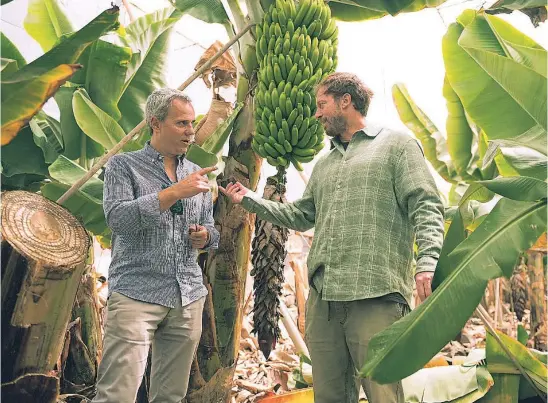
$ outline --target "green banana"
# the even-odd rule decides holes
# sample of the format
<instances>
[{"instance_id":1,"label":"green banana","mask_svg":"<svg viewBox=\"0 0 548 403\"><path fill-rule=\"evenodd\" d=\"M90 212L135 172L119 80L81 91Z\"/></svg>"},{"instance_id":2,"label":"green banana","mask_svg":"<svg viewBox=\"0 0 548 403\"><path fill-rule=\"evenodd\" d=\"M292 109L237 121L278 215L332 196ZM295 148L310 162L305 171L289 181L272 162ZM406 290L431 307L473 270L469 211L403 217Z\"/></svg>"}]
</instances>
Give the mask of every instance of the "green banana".
<instances>
[{"instance_id":1,"label":"green banana","mask_svg":"<svg viewBox=\"0 0 548 403\"><path fill-rule=\"evenodd\" d=\"M273 144L274 149L282 156L286 154L285 148L280 144L276 142L277 143Z\"/></svg>"},{"instance_id":2,"label":"green banana","mask_svg":"<svg viewBox=\"0 0 548 403\"><path fill-rule=\"evenodd\" d=\"M280 153L268 143L265 143L263 147L268 154L269 155L274 158L280 156Z\"/></svg>"},{"instance_id":3,"label":"green banana","mask_svg":"<svg viewBox=\"0 0 548 403\"><path fill-rule=\"evenodd\" d=\"M292 151L292 147L289 141L288 140L284 140L283 145L284 148L287 153L291 153Z\"/></svg>"},{"instance_id":4,"label":"green banana","mask_svg":"<svg viewBox=\"0 0 548 403\"><path fill-rule=\"evenodd\" d=\"M283 157L279 156L278 158L277 156L277 161L279 165L285 167L286 169L289 165L289 164L288 160Z\"/></svg>"},{"instance_id":5,"label":"green banana","mask_svg":"<svg viewBox=\"0 0 548 403\"><path fill-rule=\"evenodd\" d=\"M282 91L279 97L279 107L281 111L282 115L288 116L288 113L286 109L286 100L287 98L285 92Z\"/></svg>"},{"instance_id":6,"label":"green banana","mask_svg":"<svg viewBox=\"0 0 548 403\"><path fill-rule=\"evenodd\" d=\"M297 127L298 126L294 125L291 130L291 145L294 146L298 143L298 136L299 132Z\"/></svg>"},{"instance_id":7,"label":"green banana","mask_svg":"<svg viewBox=\"0 0 548 403\"><path fill-rule=\"evenodd\" d=\"M273 108L272 100L271 98L271 94L268 90L264 95L264 105L270 109L272 110Z\"/></svg>"},{"instance_id":8,"label":"green banana","mask_svg":"<svg viewBox=\"0 0 548 403\"><path fill-rule=\"evenodd\" d=\"M297 117L297 111L296 109L292 109L291 113L290 113L288 118L287 121L289 127L292 127L293 125L294 122L295 124Z\"/></svg>"},{"instance_id":9,"label":"green banana","mask_svg":"<svg viewBox=\"0 0 548 403\"><path fill-rule=\"evenodd\" d=\"M275 120L277 127L281 127L282 121L282 113L280 108L276 106L274 116L275 116ZM271 132L272 134L272 131ZM275 137L275 134L274 135Z\"/></svg>"},{"instance_id":10,"label":"green banana","mask_svg":"<svg viewBox=\"0 0 548 403\"><path fill-rule=\"evenodd\" d=\"M269 156L266 157L268 163L273 166L275 167L279 165L277 159L275 159Z\"/></svg>"},{"instance_id":11,"label":"green banana","mask_svg":"<svg viewBox=\"0 0 548 403\"><path fill-rule=\"evenodd\" d=\"M318 153L325 147L325 143L323 141L316 144L316 145L312 147L316 152L317 153Z\"/></svg>"},{"instance_id":12,"label":"green banana","mask_svg":"<svg viewBox=\"0 0 548 403\"><path fill-rule=\"evenodd\" d=\"M308 156L314 156L316 152L314 149L307 149L293 148L293 154L295 154L297 156L307 157Z\"/></svg>"},{"instance_id":13,"label":"green banana","mask_svg":"<svg viewBox=\"0 0 548 403\"><path fill-rule=\"evenodd\" d=\"M302 139L305 135L307 131L309 124L309 118L304 118L302 123L299 128L299 139Z\"/></svg>"},{"instance_id":14,"label":"green banana","mask_svg":"<svg viewBox=\"0 0 548 403\"><path fill-rule=\"evenodd\" d=\"M284 134L284 139L289 139L291 138L291 134L287 120L283 119L285 120L282 120L281 129L283 130Z\"/></svg>"},{"instance_id":15,"label":"green banana","mask_svg":"<svg viewBox=\"0 0 548 403\"><path fill-rule=\"evenodd\" d=\"M279 95L276 88L272 89L271 95L272 109L274 109L279 106Z\"/></svg>"},{"instance_id":16,"label":"green banana","mask_svg":"<svg viewBox=\"0 0 548 403\"><path fill-rule=\"evenodd\" d=\"M311 4L311 0L304 0L300 3L299 4L299 8L296 15L294 20L295 26L300 26L306 14L308 9L309 9Z\"/></svg>"},{"instance_id":17,"label":"green banana","mask_svg":"<svg viewBox=\"0 0 548 403\"><path fill-rule=\"evenodd\" d=\"M295 147L303 148L307 145L309 141L313 134L313 131L309 130L307 130L297 144L297 146Z\"/></svg>"},{"instance_id":18,"label":"green banana","mask_svg":"<svg viewBox=\"0 0 548 403\"><path fill-rule=\"evenodd\" d=\"M269 131L270 135L269 140L271 143L270 138L276 138L277 136L277 126L275 122L270 122L269 129L270 129Z\"/></svg>"},{"instance_id":19,"label":"green banana","mask_svg":"<svg viewBox=\"0 0 548 403\"><path fill-rule=\"evenodd\" d=\"M288 74L287 81L293 83L295 83L295 78L298 71L298 67L295 63Z\"/></svg>"},{"instance_id":20,"label":"green banana","mask_svg":"<svg viewBox=\"0 0 548 403\"><path fill-rule=\"evenodd\" d=\"M294 166L298 171L303 171L303 168L299 161L296 160L292 154L291 156L290 154L289 159Z\"/></svg>"},{"instance_id":21,"label":"green banana","mask_svg":"<svg viewBox=\"0 0 548 403\"><path fill-rule=\"evenodd\" d=\"M314 158L314 156L307 156L305 157L297 155L293 155L293 158L298 161L304 163L311 162Z\"/></svg>"},{"instance_id":22,"label":"green banana","mask_svg":"<svg viewBox=\"0 0 548 403\"><path fill-rule=\"evenodd\" d=\"M277 136L277 140L278 144L282 145L285 141L286 140L285 137L284 131L280 128L278 131ZM286 152L284 151L285 152L281 154L283 154Z\"/></svg>"}]
</instances>

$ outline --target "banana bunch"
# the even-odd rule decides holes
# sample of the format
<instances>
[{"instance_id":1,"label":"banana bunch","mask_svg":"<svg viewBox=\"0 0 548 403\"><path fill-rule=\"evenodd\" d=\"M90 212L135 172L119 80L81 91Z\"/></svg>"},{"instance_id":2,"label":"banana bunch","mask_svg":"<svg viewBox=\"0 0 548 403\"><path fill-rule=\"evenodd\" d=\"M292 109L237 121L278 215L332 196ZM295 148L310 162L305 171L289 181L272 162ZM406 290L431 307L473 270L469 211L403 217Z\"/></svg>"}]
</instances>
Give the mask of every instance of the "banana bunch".
<instances>
[{"instance_id":1,"label":"banana bunch","mask_svg":"<svg viewBox=\"0 0 548 403\"><path fill-rule=\"evenodd\" d=\"M316 109L316 102L313 87L336 68L337 61L336 57L338 28L332 19L329 7L321 0L301 0L297 8L292 0L276 0L265 14L262 22L256 26L256 55L259 62L258 87L256 91L254 108L256 128L255 135L251 144L254 151L272 165L287 168L291 162L298 170L302 170L302 163L310 162L323 147L324 134L322 125L314 116Z\"/></svg>"}]
</instances>

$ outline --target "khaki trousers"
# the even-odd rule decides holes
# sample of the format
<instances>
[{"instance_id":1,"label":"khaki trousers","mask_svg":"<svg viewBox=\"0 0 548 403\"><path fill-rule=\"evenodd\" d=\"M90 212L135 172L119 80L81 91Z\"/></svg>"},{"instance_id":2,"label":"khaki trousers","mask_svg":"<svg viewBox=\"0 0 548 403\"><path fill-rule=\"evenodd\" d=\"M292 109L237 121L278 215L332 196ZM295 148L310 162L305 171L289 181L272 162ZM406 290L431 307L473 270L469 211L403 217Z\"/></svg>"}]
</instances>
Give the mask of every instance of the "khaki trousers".
<instances>
[{"instance_id":1,"label":"khaki trousers","mask_svg":"<svg viewBox=\"0 0 548 403\"><path fill-rule=\"evenodd\" d=\"M112 293L109 299L105 331L103 357L98 369L97 394L92 402L99 403L134 403L146 368L149 349L152 345L152 357L149 399L151 403L179 403L186 395L192 361L201 336L202 326L202 314L205 297L184 307L171 308L135 300L118 293Z\"/></svg>"},{"instance_id":2,"label":"khaki trousers","mask_svg":"<svg viewBox=\"0 0 548 403\"><path fill-rule=\"evenodd\" d=\"M369 341L373 336L402 317L407 306L399 303L380 299L369 299L347 302L329 302L322 300L319 293L311 286L306 308L306 339L312 362L314 398L314 403L357 403L360 380L370 403L404 403L404 397L401 382L383 385L366 378L358 379L356 370L363 367L367 359L367 349Z\"/></svg>"}]
</instances>

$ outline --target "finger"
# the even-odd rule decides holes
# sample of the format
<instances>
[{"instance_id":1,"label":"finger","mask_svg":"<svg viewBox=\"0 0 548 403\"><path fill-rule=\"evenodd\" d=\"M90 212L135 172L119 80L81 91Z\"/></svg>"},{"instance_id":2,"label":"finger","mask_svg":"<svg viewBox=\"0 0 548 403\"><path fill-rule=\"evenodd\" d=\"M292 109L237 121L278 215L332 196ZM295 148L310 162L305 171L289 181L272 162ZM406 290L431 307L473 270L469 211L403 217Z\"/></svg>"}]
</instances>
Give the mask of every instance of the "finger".
<instances>
[{"instance_id":1,"label":"finger","mask_svg":"<svg viewBox=\"0 0 548 403\"><path fill-rule=\"evenodd\" d=\"M227 194L227 190L221 186L219 185L218 187L220 191L224 194Z\"/></svg>"},{"instance_id":2,"label":"finger","mask_svg":"<svg viewBox=\"0 0 548 403\"><path fill-rule=\"evenodd\" d=\"M428 280L424 282L425 297L429 297L432 293L431 283L431 279L429 278L426 279Z\"/></svg>"},{"instance_id":3,"label":"finger","mask_svg":"<svg viewBox=\"0 0 548 403\"><path fill-rule=\"evenodd\" d=\"M195 172L199 175L203 175L202 176L214 171L217 170L217 167L213 166L209 167L207 167L199 170Z\"/></svg>"},{"instance_id":4,"label":"finger","mask_svg":"<svg viewBox=\"0 0 548 403\"><path fill-rule=\"evenodd\" d=\"M419 295L421 302L425 300L424 288L423 283L422 281L418 281L416 284L417 291Z\"/></svg>"}]
</instances>

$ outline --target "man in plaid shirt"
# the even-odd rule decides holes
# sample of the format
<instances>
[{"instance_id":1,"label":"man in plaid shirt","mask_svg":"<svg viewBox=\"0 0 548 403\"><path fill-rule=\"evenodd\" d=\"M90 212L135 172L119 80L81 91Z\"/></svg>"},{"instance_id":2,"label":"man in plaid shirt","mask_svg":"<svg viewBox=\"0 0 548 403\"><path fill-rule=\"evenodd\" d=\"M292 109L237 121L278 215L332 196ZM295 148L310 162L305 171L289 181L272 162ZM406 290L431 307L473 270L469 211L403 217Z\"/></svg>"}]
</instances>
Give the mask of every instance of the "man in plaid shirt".
<instances>
[{"instance_id":1,"label":"man in plaid shirt","mask_svg":"<svg viewBox=\"0 0 548 403\"><path fill-rule=\"evenodd\" d=\"M413 243L417 243L418 253L414 278L420 298L424 299L431 294L431 283L442 245L444 231L443 206L418 142L406 134L375 126L365 119L373 93L354 74L334 73L319 84L316 92L317 114L333 144L332 149L317 161L302 198L292 203L283 204L265 200L239 183L233 183L220 190L235 203L242 203L243 207L267 221L300 231L315 227L315 234L308 260L310 290L306 315L306 337L313 365L315 403L357 403L359 384L356 379L356 370L365 366L368 342L376 334L402 317L409 308L413 287ZM367 378L361 383L371 403L404 403L401 382L382 386Z\"/></svg>"}]
</instances>

